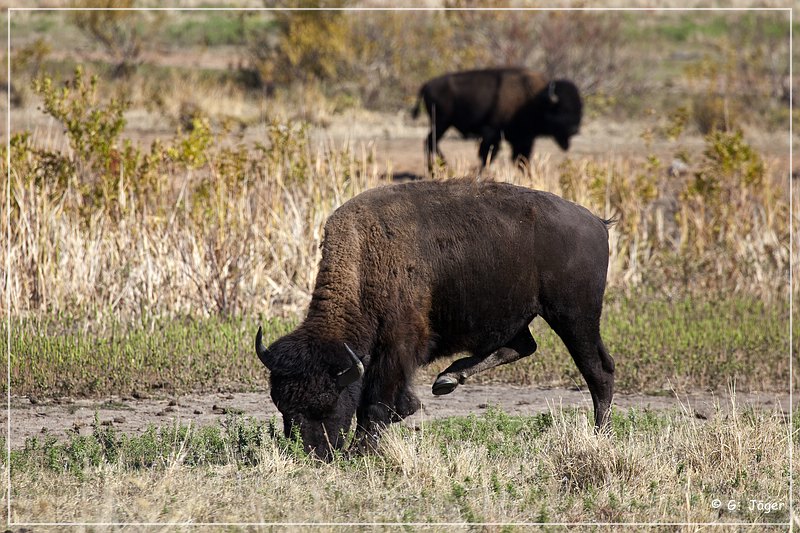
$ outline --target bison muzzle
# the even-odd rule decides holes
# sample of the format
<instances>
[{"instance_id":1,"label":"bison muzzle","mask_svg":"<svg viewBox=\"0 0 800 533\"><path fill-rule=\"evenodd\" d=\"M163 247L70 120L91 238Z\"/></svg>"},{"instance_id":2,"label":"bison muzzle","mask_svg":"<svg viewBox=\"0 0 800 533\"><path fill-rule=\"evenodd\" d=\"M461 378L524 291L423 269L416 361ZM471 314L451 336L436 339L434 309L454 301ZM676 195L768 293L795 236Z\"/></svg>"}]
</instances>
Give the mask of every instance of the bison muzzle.
<instances>
[{"instance_id":1,"label":"bison muzzle","mask_svg":"<svg viewBox=\"0 0 800 533\"><path fill-rule=\"evenodd\" d=\"M434 154L445 160L437 142L450 127L454 127L465 137L476 137L480 139L479 156L483 168L499 147L502 137L511 144L513 161L519 162L530 159L535 137L552 137L564 151L569 149L571 137L578 133L582 116L582 101L578 90L573 82L566 80L547 80L543 75L520 68L498 68L450 73L431 79L420 88L418 98L412 110L412 117L417 118L421 100L430 118L431 130L424 145L429 171L433 168Z\"/></svg>"},{"instance_id":2,"label":"bison muzzle","mask_svg":"<svg viewBox=\"0 0 800 533\"><path fill-rule=\"evenodd\" d=\"M561 338L586 381L594 404L596 426L607 423L614 385L614 364L601 339L599 326L608 264L608 223L586 209L552 194L503 183L454 180L441 182L415 182L372 189L353 198L334 212L326 222L321 261L307 315L297 329L265 348L260 328L255 342L258 357L270 371L271 397L283 416L286 436L299 432L305 448L324 458L343 446L354 415L357 421L356 442L365 446L374 444L382 428L415 412L421 404L409 387L416 369L436 359L458 353L470 354L452 363L435 379L433 394L448 394L474 374L532 355L537 347L528 325L540 315Z\"/></svg>"}]
</instances>

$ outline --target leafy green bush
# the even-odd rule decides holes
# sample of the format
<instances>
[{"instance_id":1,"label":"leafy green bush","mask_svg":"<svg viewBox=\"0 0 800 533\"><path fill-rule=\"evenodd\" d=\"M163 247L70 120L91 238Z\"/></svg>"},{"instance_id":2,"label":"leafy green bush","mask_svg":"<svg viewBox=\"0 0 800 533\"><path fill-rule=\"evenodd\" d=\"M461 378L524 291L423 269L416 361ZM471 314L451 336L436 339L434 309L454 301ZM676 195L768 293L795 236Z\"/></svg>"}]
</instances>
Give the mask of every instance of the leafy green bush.
<instances>
[{"instance_id":1,"label":"leafy green bush","mask_svg":"<svg viewBox=\"0 0 800 533\"><path fill-rule=\"evenodd\" d=\"M59 88L54 87L52 78L46 76L36 79L33 84L33 89L43 100L43 110L65 126L70 145L79 160L83 163L94 167L98 166L108 170L111 164L111 157L119 136L125 124L124 113L129 108L129 101L113 99L106 105L97 104L97 77L93 75L85 81L82 67L75 69L74 78Z\"/></svg>"}]
</instances>

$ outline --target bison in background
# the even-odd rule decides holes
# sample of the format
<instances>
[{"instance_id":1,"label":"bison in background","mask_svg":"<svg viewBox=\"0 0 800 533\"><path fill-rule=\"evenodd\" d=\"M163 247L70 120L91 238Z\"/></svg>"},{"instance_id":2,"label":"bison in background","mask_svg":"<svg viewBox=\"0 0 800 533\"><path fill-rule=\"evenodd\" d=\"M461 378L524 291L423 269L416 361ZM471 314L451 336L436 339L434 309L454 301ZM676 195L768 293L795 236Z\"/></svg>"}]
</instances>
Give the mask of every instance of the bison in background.
<instances>
[{"instance_id":1,"label":"bison in background","mask_svg":"<svg viewBox=\"0 0 800 533\"><path fill-rule=\"evenodd\" d=\"M480 138L479 156L483 167L498 148L503 137L512 145L512 157L516 162L530 158L535 137L551 136L563 150L569 149L570 137L578 133L582 116L582 102L577 87L569 80L547 80L540 74L520 68L497 68L451 73L431 79L422 86L412 112L414 118L418 117L419 103L423 101L431 122L431 131L426 140L425 151L429 171L433 169L434 153L444 160L437 142L452 125L464 136Z\"/></svg>"},{"instance_id":2,"label":"bison in background","mask_svg":"<svg viewBox=\"0 0 800 533\"><path fill-rule=\"evenodd\" d=\"M283 416L285 433L289 437L297 427L306 449L324 458L342 445L355 413L357 420L356 443L373 445L381 428L414 413L421 405L409 386L417 368L439 358L466 351L471 355L453 362L433 383L433 394L448 394L472 375L531 355L537 348L528 324L540 315L562 339L586 381L594 404L596 426L607 423L613 394L614 362L602 342L599 328L609 254L608 223L582 207L552 194L505 183L454 180L416 182L371 189L343 204L328 218L316 283L306 318L297 329L265 348L260 327L254 343L258 357L270 371L271 397Z\"/></svg>"}]
</instances>

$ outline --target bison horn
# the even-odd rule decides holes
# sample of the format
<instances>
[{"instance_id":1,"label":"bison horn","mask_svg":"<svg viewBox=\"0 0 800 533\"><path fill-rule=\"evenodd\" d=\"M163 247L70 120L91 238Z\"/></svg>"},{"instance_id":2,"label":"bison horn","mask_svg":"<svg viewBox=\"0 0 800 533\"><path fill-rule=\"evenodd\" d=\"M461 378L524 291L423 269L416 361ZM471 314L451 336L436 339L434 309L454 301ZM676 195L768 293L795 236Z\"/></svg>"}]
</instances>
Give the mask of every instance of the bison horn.
<instances>
[{"instance_id":1,"label":"bison horn","mask_svg":"<svg viewBox=\"0 0 800 533\"><path fill-rule=\"evenodd\" d=\"M548 89L548 97L551 103L553 104L557 104L558 102L558 97L555 92L555 81L551 81L549 84Z\"/></svg>"},{"instance_id":2,"label":"bison horn","mask_svg":"<svg viewBox=\"0 0 800 533\"><path fill-rule=\"evenodd\" d=\"M337 374L337 383L340 388L346 387L361 378L364 374L364 367L362 362L346 343L343 343L353 363L349 368Z\"/></svg>"},{"instance_id":3,"label":"bison horn","mask_svg":"<svg viewBox=\"0 0 800 533\"><path fill-rule=\"evenodd\" d=\"M268 368L270 367L270 362L269 351L264 345L262 341L262 329L260 325L255 339L255 346L256 352L261 362Z\"/></svg>"}]
</instances>

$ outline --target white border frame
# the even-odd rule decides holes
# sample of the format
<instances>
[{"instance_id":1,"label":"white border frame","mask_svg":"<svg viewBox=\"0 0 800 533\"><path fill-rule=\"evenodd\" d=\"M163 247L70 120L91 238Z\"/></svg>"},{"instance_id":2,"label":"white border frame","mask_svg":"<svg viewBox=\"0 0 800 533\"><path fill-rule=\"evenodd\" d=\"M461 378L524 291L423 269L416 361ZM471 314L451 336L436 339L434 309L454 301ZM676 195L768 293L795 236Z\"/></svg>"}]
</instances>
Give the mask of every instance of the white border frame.
<instances>
[{"instance_id":1,"label":"white border frame","mask_svg":"<svg viewBox=\"0 0 800 533\"><path fill-rule=\"evenodd\" d=\"M7 367L6 372L7 396L6 401L7 417L6 438L7 490L6 494L7 506L6 527L27 526L51 527L56 526L97 527L116 526L155 527L172 526L231 527L262 526L327 527L338 526L461 527L514 526L518 527L535 526L620 526L643 527L670 526L787 526L793 531L795 516L793 505L793 447L792 443L793 405L793 337L792 333L793 317L793 257L794 245L792 219L793 209L792 178L793 160L793 69L793 8L781 7L666 7L662 8L654 7L575 7L553 8L540 7L506 8L376 7L346 8L287 8L216 7L198 8L171 7L137 8L75 8L9 7L7 11L7 100L6 143L7 155L6 197L7 249L5 286L6 290L7 331L6 342ZM648 11L659 12L682 11L768 11L789 12L789 171L788 180L789 202L789 369L788 383L789 387L788 455L789 467L788 504L789 522L553 522L488 522L482 523L448 522L439 523L419 522L199 522L11 522L11 470L10 466L11 440L11 370L10 253L11 249L10 226L10 210L11 62L11 14L16 11L235 11L457 11L604 11Z\"/></svg>"}]
</instances>

